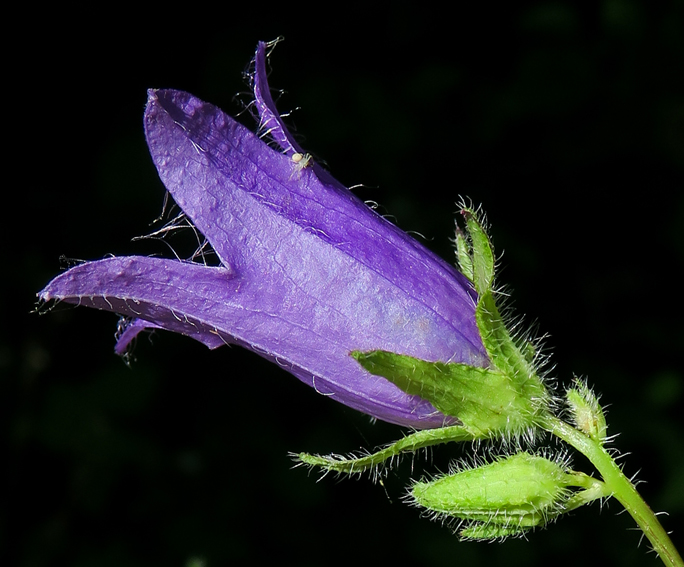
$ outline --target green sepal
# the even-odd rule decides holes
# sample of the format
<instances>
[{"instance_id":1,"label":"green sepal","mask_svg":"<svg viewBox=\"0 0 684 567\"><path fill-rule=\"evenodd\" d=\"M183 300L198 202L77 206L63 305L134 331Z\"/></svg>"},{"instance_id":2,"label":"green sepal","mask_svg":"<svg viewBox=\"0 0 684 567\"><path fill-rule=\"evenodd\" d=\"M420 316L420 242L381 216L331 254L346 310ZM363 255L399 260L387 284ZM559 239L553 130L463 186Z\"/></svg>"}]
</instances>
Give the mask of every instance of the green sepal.
<instances>
[{"instance_id":1,"label":"green sepal","mask_svg":"<svg viewBox=\"0 0 684 567\"><path fill-rule=\"evenodd\" d=\"M300 453L292 456L298 461L308 466L319 467L327 471L351 474L360 473L379 466L387 461L397 457L404 453L413 452L419 449L442 443L471 441L476 438L462 426L450 426L442 428L423 430L412 433L374 453L357 457L345 457L334 455L329 456L313 455L306 453Z\"/></svg>"},{"instance_id":2,"label":"green sepal","mask_svg":"<svg viewBox=\"0 0 684 567\"><path fill-rule=\"evenodd\" d=\"M533 362L533 355L530 351L530 343L523 340L521 349L512 337L498 309L491 289L480 296L476 309L476 322L484 345L492 365L512 380L526 397L537 400L537 408L543 409L547 408L548 394L546 388L541 380L537 375Z\"/></svg>"},{"instance_id":3,"label":"green sepal","mask_svg":"<svg viewBox=\"0 0 684 567\"><path fill-rule=\"evenodd\" d=\"M495 254L483 221L476 212L468 208L463 208L462 213L465 219L467 238L457 228L456 239L457 257L464 274L472 281L478 294L478 302L476 308L476 321L481 339L494 369L507 376L517 385L521 394L537 401L535 412L544 410L548 405L548 392L537 374L534 364L535 353L533 344L525 340L514 340L505 323L497 305L493 289L495 273Z\"/></svg>"},{"instance_id":4,"label":"green sepal","mask_svg":"<svg viewBox=\"0 0 684 567\"><path fill-rule=\"evenodd\" d=\"M537 406L537 399L522 391L508 376L494 369L475 367L457 363L430 362L399 354L379 350L367 352L354 351L350 354L370 373L384 377L408 394L415 395L427 400L442 413L459 419L467 430L476 438L489 436L493 433L507 432L517 433L533 425Z\"/></svg>"},{"instance_id":5,"label":"green sepal","mask_svg":"<svg viewBox=\"0 0 684 567\"><path fill-rule=\"evenodd\" d=\"M607 426L605 416L597 397L584 381L576 380L574 388L568 389L566 396L567 403L571 413L573 421L578 429L599 443L603 444L607 436Z\"/></svg>"},{"instance_id":6,"label":"green sepal","mask_svg":"<svg viewBox=\"0 0 684 567\"><path fill-rule=\"evenodd\" d=\"M441 517L447 516L480 523L490 526L502 526L507 530L516 531L541 525L564 510L564 504L572 494L567 488L576 482L573 474L568 474L562 464L542 456L521 452L491 463L445 475L431 481L416 483L410 492L414 502ZM501 537L504 533L491 528L490 536ZM482 536L488 533L483 527L478 533Z\"/></svg>"},{"instance_id":7,"label":"green sepal","mask_svg":"<svg viewBox=\"0 0 684 567\"><path fill-rule=\"evenodd\" d=\"M473 260L471 256L471 248L462 230L457 225L456 230L456 234L454 242L456 247L456 255L458 266L461 272L472 282L474 278L473 269Z\"/></svg>"},{"instance_id":8,"label":"green sepal","mask_svg":"<svg viewBox=\"0 0 684 567\"><path fill-rule=\"evenodd\" d=\"M605 483L581 472L573 472L575 480L571 485L584 488L583 490L579 490L572 495L564 504L564 512L568 512L602 498L609 498L613 495Z\"/></svg>"},{"instance_id":9,"label":"green sepal","mask_svg":"<svg viewBox=\"0 0 684 567\"><path fill-rule=\"evenodd\" d=\"M470 253L472 260L472 275L470 278L474 285L477 292L481 295L492 288L494 279L495 258L493 248L486 232L476 213L465 207L462 211L465 221L467 233L470 241Z\"/></svg>"},{"instance_id":10,"label":"green sepal","mask_svg":"<svg viewBox=\"0 0 684 567\"><path fill-rule=\"evenodd\" d=\"M531 529L511 524L507 525L482 523L472 523L458 532L459 537L463 540L478 541L483 541L502 540L508 537L515 537L522 536Z\"/></svg>"}]
</instances>

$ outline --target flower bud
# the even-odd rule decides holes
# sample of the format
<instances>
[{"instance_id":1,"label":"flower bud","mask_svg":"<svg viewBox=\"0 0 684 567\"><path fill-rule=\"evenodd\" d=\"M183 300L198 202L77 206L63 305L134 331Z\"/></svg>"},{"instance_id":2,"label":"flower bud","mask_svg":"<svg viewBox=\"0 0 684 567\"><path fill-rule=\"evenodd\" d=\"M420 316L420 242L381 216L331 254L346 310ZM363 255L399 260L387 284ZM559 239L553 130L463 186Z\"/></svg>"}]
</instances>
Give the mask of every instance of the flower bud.
<instances>
[{"instance_id":1,"label":"flower bud","mask_svg":"<svg viewBox=\"0 0 684 567\"><path fill-rule=\"evenodd\" d=\"M567 487L574 483L571 475L567 473L563 464L542 456L521 452L491 463L463 470L440 477L432 481L415 483L411 491L411 498L420 506L432 512L439 518L453 518L471 522L460 534L465 539L492 539L513 535L520 535L527 529L543 524L561 512L570 494Z\"/></svg>"},{"instance_id":2,"label":"flower bud","mask_svg":"<svg viewBox=\"0 0 684 567\"><path fill-rule=\"evenodd\" d=\"M601 443L606 439L607 433L607 427L604 413L598 401L598 398L585 382L576 379L575 387L568 390L566 397L573 421L578 429L596 441Z\"/></svg>"}]
</instances>

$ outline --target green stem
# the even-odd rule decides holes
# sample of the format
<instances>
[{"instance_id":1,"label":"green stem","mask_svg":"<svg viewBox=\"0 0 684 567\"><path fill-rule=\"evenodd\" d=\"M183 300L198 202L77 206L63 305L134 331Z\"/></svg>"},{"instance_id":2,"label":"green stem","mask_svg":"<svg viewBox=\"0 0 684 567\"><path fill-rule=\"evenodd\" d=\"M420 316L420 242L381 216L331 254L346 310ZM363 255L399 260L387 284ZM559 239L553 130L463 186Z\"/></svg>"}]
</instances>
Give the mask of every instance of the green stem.
<instances>
[{"instance_id":1,"label":"green stem","mask_svg":"<svg viewBox=\"0 0 684 567\"><path fill-rule=\"evenodd\" d=\"M548 416L542 426L550 432L569 444L587 457L601 474L604 482L609 491L625 508L630 514L651 543L665 565L672 567L684 567L684 563L676 548L653 512L643 499L634 486L602 445L556 417Z\"/></svg>"},{"instance_id":2,"label":"green stem","mask_svg":"<svg viewBox=\"0 0 684 567\"><path fill-rule=\"evenodd\" d=\"M585 489L577 492L564 503L563 509L563 513L570 511L585 505L597 499L610 497L611 493L605 483L580 472L573 472L568 475L572 479L568 482L568 486L580 487Z\"/></svg>"}]
</instances>

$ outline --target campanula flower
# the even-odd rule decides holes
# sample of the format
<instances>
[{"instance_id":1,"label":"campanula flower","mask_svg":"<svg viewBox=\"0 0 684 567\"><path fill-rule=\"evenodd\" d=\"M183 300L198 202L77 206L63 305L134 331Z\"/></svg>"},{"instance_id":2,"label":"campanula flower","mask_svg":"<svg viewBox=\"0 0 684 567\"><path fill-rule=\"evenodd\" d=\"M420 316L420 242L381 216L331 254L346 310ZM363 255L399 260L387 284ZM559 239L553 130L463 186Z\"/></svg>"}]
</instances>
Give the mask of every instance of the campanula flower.
<instances>
[{"instance_id":1,"label":"campanula flower","mask_svg":"<svg viewBox=\"0 0 684 567\"><path fill-rule=\"evenodd\" d=\"M54 300L111 311L131 319L118 335L117 352L123 352L142 328L159 328L187 335L214 349L224 344L239 344L282 366L317 391L378 419L419 429L431 428L454 422L418 395L409 395L384 378L368 373L349 352L383 350L427 360L486 366L489 362L475 323L476 294L468 278L372 210L322 168L294 141L276 110L265 78L266 44L259 43L252 76L261 135L256 135L214 106L181 90L150 90L144 120L147 143L162 181L181 210L212 247L220 262L216 267L192 261L135 256L113 257L77 265L51 281L38 295L42 302Z\"/></svg>"}]
</instances>

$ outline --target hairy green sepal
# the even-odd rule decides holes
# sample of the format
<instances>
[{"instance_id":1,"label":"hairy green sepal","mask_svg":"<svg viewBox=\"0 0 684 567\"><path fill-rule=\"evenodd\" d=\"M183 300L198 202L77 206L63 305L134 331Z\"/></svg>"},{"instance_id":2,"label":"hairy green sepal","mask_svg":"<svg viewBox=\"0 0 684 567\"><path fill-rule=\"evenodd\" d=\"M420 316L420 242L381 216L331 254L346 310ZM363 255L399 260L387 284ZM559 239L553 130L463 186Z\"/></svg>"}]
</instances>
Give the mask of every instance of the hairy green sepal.
<instances>
[{"instance_id":1,"label":"hairy green sepal","mask_svg":"<svg viewBox=\"0 0 684 567\"><path fill-rule=\"evenodd\" d=\"M516 341L509 331L501 315L495 299L494 284L495 258L492 245L482 222L474 212L465 208L463 214L465 219L469 241L461 245L468 248L473 268L473 276L472 281L479 296L476 311L476 320L481 338L493 367L510 378L523 396L536 401L537 407L545 407L548 397L545 387L537 375L533 362L533 354L530 350L531 344L523 339Z\"/></svg>"},{"instance_id":2,"label":"hairy green sepal","mask_svg":"<svg viewBox=\"0 0 684 567\"><path fill-rule=\"evenodd\" d=\"M360 352L355 350L352 355L366 370L375 375L385 377L408 394L419 396L429 401L442 413L459 419L474 438L485 437L494 432L517 432L529 425L530 418L536 411L536 402L520 394L520 389L510 378L497 370L452 363L430 362L385 351Z\"/></svg>"},{"instance_id":3,"label":"hairy green sepal","mask_svg":"<svg viewBox=\"0 0 684 567\"><path fill-rule=\"evenodd\" d=\"M390 462L404 453L414 452L419 449L448 442L474 441L474 437L464 426L449 426L441 428L417 431L404 437L398 441L386 446L377 452L357 457L348 457L336 455L325 456L300 453L294 456L297 461L312 467L319 467L327 471L350 474L360 473L370 469L375 469L386 462Z\"/></svg>"}]
</instances>

